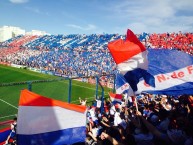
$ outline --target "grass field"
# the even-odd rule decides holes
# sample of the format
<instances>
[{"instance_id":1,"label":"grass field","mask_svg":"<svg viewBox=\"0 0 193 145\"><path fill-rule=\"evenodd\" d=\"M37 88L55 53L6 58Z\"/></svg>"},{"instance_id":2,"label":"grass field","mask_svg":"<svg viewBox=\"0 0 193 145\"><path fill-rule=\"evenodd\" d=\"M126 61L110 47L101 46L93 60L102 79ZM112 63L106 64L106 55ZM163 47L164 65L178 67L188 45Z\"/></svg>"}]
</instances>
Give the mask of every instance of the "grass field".
<instances>
[{"instance_id":1,"label":"grass field","mask_svg":"<svg viewBox=\"0 0 193 145\"><path fill-rule=\"evenodd\" d=\"M7 66L0 65L0 85L9 83L18 82L27 82L37 80L57 80L59 81L42 82L36 83L32 83L32 91L38 94L51 98L67 102L68 100L68 96L69 80L60 80L59 77L43 74L38 73L23 69L9 67ZM26 83L22 83L24 84L9 86L0 86L0 122L3 121L8 120L13 118L16 113L17 115L18 107L18 103L21 89L28 89L28 84ZM87 98L88 101L94 100L94 97L96 93L96 85L92 85L87 83L80 82L73 80L72 83L71 103L79 103L78 100L79 97L83 98ZM105 94L107 97L108 92L113 90L105 88ZM100 96L101 94L101 89L99 86L98 93Z\"/></svg>"}]
</instances>

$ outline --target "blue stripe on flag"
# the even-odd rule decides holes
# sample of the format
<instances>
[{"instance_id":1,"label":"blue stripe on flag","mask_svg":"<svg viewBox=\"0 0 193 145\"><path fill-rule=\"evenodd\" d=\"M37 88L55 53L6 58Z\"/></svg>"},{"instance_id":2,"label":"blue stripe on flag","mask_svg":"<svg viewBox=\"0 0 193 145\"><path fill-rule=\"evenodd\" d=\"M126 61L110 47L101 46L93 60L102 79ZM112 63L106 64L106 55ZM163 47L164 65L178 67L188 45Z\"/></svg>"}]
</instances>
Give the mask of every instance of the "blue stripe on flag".
<instances>
[{"instance_id":1,"label":"blue stripe on flag","mask_svg":"<svg viewBox=\"0 0 193 145\"><path fill-rule=\"evenodd\" d=\"M5 142L7 138L11 132L11 129L1 132L0 133L0 143L4 142L4 140Z\"/></svg>"},{"instance_id":2,"label":"blue stripe on flag","mask_svg":"<svg viewBox=\"0 0 193 145\"><path fill-rule=\"evenodd\" d=\"M39 134L25 135L18 134L18 144L21 145L57 145L72 144L76 143L85 142L86 134L85 136L86 127L84 126L85 127L70 128L63 130L56 131L44 133Z\"/></svg>"},{"instance_id":3,"label":"blue stripe on flag","mask_svg":"<svg viewBox=\"0 0 193 145\"><path fill-rule=\"evenodd\" d=\"M151 85L151 86L155 87L155 80L154 76L149 73L145 70L140 68L138 68L131 71L128 71L124 76L127 81L130 85L134 92L138 90L137 84L138 84L141 78L143 78L147 84Z\"/></svg>"},{"instance_id":4,"label":"blue stripe on flag","mask_svg":"<svg viewBox=\"0 0 193 145\"><path fill-rule=\"evenodd\" d=\"M148 49L148 56L149 66L148 71L153 75L155 75L161 73L166 73L171 72L190 65L193 65L193 57L190 55L183 52L177 50L173 50L157 49Z\"/></svg>"}]
</instances>

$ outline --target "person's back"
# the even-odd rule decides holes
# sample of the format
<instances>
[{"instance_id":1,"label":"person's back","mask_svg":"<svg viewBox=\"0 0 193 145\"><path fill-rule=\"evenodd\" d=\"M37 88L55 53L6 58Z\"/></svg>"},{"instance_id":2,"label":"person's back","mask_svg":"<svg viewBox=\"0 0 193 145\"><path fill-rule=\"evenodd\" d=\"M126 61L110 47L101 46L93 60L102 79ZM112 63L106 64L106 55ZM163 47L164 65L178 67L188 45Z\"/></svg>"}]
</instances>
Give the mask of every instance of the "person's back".
<instances>
[{"instance_id":1,"label":"person's back","mask_svg":"<svg viewBox=\"0 0 193 145\"><path fill-rule=\"evenodd\" d=\"M147 134L143 133L138 133L140 134L134 135L134 136L136 144L137 145L154 145L153 140L153 135L150 133L145 133Z\"/></svg>"},{"instance_id":2,"label":"person's back","mask_svg":"<svg viewBox=\"0 0 193 145\"><path fill-rule=\"evenodd\" d=\"M133 134L136 144L137 145L154 145L153 140L153 134L149 132L149 131L143 122L140 121L140 128L136 129L138 128L135 129L139 130Z\"/></svg>"}]
</instances>

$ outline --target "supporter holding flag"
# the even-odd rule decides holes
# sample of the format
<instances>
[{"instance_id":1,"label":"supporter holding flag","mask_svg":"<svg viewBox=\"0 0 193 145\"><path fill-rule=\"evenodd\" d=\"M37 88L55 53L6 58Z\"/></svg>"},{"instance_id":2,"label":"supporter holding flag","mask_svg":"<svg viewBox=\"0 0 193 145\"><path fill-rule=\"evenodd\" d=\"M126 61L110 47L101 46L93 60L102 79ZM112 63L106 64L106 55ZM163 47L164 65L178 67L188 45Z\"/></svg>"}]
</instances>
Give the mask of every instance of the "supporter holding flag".
<instances>
[{"instance_id":1,"label":"supporter holding flag","mask_svg":"<svg viewBox=\"0 0 193 145\"><path fill-rule=\"evenodd\" d=\"M12 120L14 120L11 124L11 131L9 135L6 140L6 144L11 143L14 145L17 144L17 131L16 133L17 127L17 117L16 117Z\"/></svg>"},{"instance_id":2,"label":"supporter holding flag","mask_svg":"<svg viewBox=\"0 0 193 145\"><path fill-rule=\"evenodd\" d=\"M147 54L147 50L134 34L131 30L128 29L126 39L125 41L121 39L116 40L111 42L108 44L108 48L115 62L120 73L124 75L124 77L126 80L130 85L134 92L135 92L138 90L137 85L140 79L143 78L147 84L151 85L151 86L155 87L155 82L154 78L151 74L147 72L148 67Z\"/></svg>"}]
</instances>

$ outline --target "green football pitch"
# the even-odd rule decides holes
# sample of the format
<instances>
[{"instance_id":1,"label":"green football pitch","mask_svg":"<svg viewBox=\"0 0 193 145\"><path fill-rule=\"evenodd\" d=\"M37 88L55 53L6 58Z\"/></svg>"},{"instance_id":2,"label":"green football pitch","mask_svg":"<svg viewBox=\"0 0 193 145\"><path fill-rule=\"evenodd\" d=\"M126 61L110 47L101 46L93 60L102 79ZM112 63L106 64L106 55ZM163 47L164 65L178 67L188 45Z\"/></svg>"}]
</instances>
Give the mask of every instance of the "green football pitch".
<instances>
[{"instance_id":1,"label":"green football pitch","mask_svg":"<svg viewBox=\"0 0 193 145\"><path fill-rule=\"evenodd\" d=\"M12 119L16 114L17 116L18 108L18 104L20 96L20 91L23 89L29 89L28 82L32 82L31 88L32 92L34 92L43 96L67 102L68 100L69 84L69 80L65 80L55 76L38 73L27 70L26 69L14 68L6 66L0 65L0 118L0 122ZM81 97L82 99L87 97L88 103L90 103L95 99L96 91L96 84L92 85L90 84L72 80L71 93L71 103L79 104L78 98ZM105 97L107 97L109 91L112 91L112 89L104 88L105 92L104 90ZM98 90L98 94L100 97L101 93L101 89L99 85ZM50 80L54 80L55 81L50 81Z\"/></svg>"}]
</instances>

